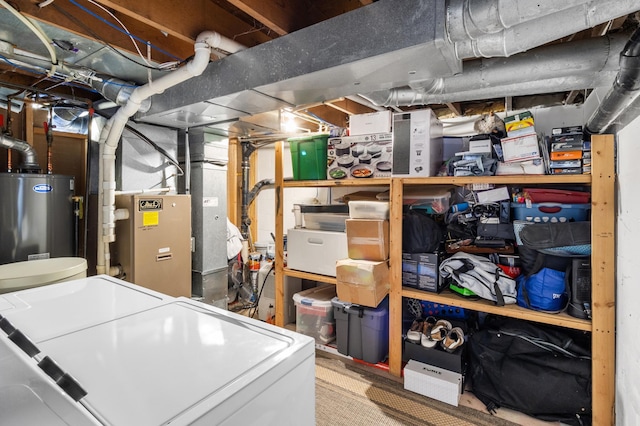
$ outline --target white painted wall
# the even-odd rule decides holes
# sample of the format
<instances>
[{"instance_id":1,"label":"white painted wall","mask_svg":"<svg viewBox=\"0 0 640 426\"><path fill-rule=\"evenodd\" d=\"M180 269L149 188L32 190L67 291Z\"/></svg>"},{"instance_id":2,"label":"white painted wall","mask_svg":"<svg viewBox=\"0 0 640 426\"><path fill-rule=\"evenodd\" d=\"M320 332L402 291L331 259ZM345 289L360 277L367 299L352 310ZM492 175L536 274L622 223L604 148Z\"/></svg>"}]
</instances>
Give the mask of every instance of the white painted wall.
<instances>
[{"instance_id":1,"label":"white painted wall","mask_svg":"<svg viewBox=\"0 0 640 426\"><path fill-rule=\"evenodd\" d=\"M640 131L640 116L617 135L618 178L617 191L617 222L616 309L616 425L640 425L640 334L638 327L640 323L640 310L637 305L640 300L640 269L638 265L640 250L638 243L640 239L640 199L637 185L640 180L640 169L638 161L640 157L640 145L638 138Z\"/></svg>"}]
</instances>

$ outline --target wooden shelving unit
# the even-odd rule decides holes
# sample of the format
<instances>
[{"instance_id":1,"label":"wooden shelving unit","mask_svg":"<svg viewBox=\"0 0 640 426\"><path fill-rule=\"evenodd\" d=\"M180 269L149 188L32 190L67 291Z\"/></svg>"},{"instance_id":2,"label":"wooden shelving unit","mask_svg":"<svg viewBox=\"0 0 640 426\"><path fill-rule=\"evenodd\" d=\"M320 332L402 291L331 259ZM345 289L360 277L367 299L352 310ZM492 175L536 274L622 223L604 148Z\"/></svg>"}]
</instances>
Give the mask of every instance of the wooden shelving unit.
<instances>
[{"instance_id":1,"label":"wooden shelving unit","mask_svg":"<svg viewBox=\"0 0 640 426\"><path fill-rule=\"evenodd\" d=\"M335 187L390 186L390 273L391 285L389 299L389 373L400 377L402 368L402 298L406 297L455 306L471 310L501 315L588 332L592 334L592 377L593 424L614 424L615 370L615 192L614 139L612 135L592 136L592 175L519 175L480 177L443 177L372 179L333 181L284 181L282 171L283 142L276 144L276 236L280 236L277 244L275 280L276 292L276 324L284 327L281 307L284 303L283 282L285 275L335 284L336 278L292 270L282 266L283 253L281 237L284 233L282 203L284 188L305 187ZM402 286L402 206L404 187L423 185L465 185L474 183L516 185L575 184L590 185L592 205L592 320L583 320L564 314L548 314L513 306L499 307L488 301L463 299L451 294L443 293L439 294L426 292Z\"/></svg>"}]
</instances>

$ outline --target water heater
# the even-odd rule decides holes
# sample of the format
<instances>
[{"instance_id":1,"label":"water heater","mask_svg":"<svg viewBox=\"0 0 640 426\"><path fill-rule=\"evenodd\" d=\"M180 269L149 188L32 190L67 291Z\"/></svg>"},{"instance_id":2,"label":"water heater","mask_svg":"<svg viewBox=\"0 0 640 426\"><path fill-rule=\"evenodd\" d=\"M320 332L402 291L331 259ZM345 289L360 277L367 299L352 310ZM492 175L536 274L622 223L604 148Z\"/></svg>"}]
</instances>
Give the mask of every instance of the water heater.
<instances>
[{"instance_id":1,"label":"water heater","mask_svg":"<svg viewBox=\"0 0 640 426\"><path fill-rule=\"evenodd\" d=\"M74 221L73 212L74 178L70 176L20 173L0 173L0 264L37 259L74 256Z\"/></svg>"}]
</instances>

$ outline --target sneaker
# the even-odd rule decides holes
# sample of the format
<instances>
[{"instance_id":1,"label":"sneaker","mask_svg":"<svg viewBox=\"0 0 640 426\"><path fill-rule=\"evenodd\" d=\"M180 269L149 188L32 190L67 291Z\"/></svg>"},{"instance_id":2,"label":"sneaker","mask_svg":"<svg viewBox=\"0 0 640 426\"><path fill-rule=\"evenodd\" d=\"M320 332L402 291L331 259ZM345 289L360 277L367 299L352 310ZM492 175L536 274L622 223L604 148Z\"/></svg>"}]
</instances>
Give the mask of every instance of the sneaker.
<instances>
[{"instance_id":1,"label":"sneaker","mask_svg":"<svg viewBox=\"0 0 640 426\"><path fill-rule=\"evenodd\" d=\"M437 341L434 341L429 338L432 328L436 324L437 320L432 316L428 316L425 320L423 324L421 340L421 344L423 347L432 348L437 344Z\"/></svg>"},{"instance_id":2,"label":"sneaker","mask_svg":"<svg viewBox=\"0 0 640 426\"><path fill-rule=\"evenodd\" d=\"M430 340L438 342L443 340L447 335L452 328L451 322L441 319L436 322L432 328L429 336Z\"/></svg>"},{"instance_id":3,"label":"sneaker","mask_svg":"<svg viewBox=\"0 0 640 426\"><path fill-rule=\"evenodd\" d=\"M417 317L413 322L410 328L407 332L406 336L408 340L414 343L420 344L422 335L423 320Z\"/></svg>"},{"instance_id":4,"label":"sneaker","mask_svg":"<svg viewBox=\"0 0 640 426\"><path fill-rule=\"evenodd\" d=\"M448 352L453 352L464 344L465 340L464 334L463 330L459 327L454 327L449 331L445 337L441 342L443 349Z\"/></svg>"}]
</instances>

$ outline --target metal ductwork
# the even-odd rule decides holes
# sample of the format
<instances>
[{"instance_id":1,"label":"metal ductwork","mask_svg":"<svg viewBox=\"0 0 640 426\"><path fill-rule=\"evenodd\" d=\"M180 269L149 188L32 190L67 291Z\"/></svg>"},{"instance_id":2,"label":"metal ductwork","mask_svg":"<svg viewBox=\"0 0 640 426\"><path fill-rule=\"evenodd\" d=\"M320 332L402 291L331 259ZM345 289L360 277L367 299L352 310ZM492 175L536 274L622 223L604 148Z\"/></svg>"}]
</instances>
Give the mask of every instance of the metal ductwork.
<instances>
[{"instance_id":1,"label":"metal ductwork","mask_svg":"<svg viewBox=\"0 0 640 426\"><path fill-rule=\"evenodd\" d=\"M508 58L479 59L465 62L463 72L458 75L414 83L411 87L400 88L370 93L364 96L375 104L382 106L407 106L456 102L499 97L576 90L593 87L605 86L611 83L618 70L617 58L627 39L625 35L614 35L593 39L589 39L543 47Z\"/></svg>"},{"instance_id":2,"label":"metal ductwork","mask_svg":"<svg viewBox=\"0 0 640 426\"><path fill-rule=\"evenodd\" d=\"M20 167L21 170L26 172L31 171L39 171L41 170L37 160L37 156L33 147L26 142L11 137L4 134L0 134L0 146L4 147L4 148L16 150L22 152L23 160Z\"/></svg>"},{"instance_id":3,"label":"metal ductwork","mask_svg":"<svg viewBox=\"0 0 640 426\"><path fill-rule=\"evenodd\" d=\"M567 0L560 2L552 0L531 1L523 0L506 1L494 0L449 0L447 11L447 24L448 34L454 45L457 59L462 59L482 57L508 57L562 38L570 34L576 33L638 10L637 0Z\"/></svg>"},{"instance_id":4,"label":"metal ductwork","mask_svg":"<svg viewBox=\"0 0 640 426\"><path fill-rule=\"evenodd\" d=\"M640 29L637 29L633 34L619 56L620 65L620 69L611 88L600 104L598 108L587 121L586 128L589 133L605 133L614 123L620 126L626 125L630 120L625 112L629 107L636 111L638 107L637 102L640 96ZM621 122L617 119L622 116ZM634 117L638 116L634 112Z\"/></svg>"},{"instance_id":5,"label":"metal ductwork","mask_svg":"<svg viewBox=\"0 0 640 426\"><path fill-rule=\"evenodd\" d=\"M545 50L554 72L547 72L539 63L538 52L531 49L635 11L639 7L635 0L569 0L564 2L515 0L511 2L496 0L423 0L402 1L381 0L367 6L319 23L211 63L202 75L152 98L153 104L149 111L136 117L139 121L180 128L230 123L244 116L344 97L405 87L418 87L424 91L429 83L437 103L568 90L591 88L610 84L616 71L605 53L609 42L614 50L617 39L606 39L593 42L596 53L584 51L590 46L576 44L583 55L574 54L573 47L563 50L571 59L561 60L559 50ZM487 60L462 64L462 58L495 57L492 61ZM445 82L459 94L456 100L443 87ZM524 51L528 55L508 61L501 59ZM526 72L513 73L514 68L526 66ZM524 75L528 82L513 81ZM501 66L510 71L499 72ZM489 77L501 75L504 79Z\"/></svg>"}]
</instances>

